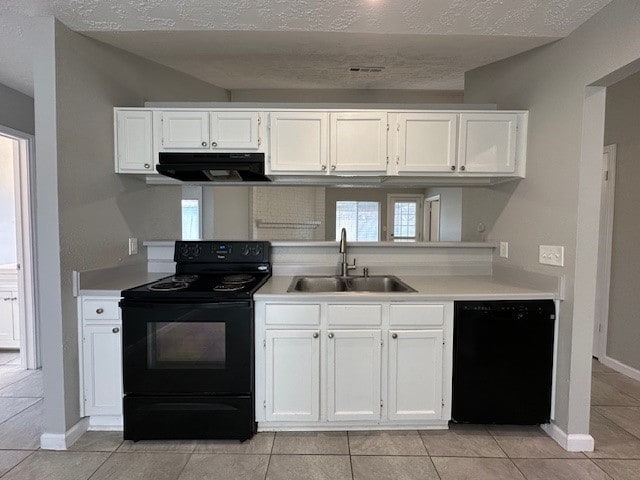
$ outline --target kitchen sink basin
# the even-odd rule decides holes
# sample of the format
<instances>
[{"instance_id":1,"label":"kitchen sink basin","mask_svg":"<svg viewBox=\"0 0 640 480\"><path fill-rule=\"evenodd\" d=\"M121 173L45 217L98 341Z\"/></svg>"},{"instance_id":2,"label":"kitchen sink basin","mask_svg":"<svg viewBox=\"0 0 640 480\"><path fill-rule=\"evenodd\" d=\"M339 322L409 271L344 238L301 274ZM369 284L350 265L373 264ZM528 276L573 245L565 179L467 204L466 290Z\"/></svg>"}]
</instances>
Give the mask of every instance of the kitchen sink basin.
<instances>
[{"instance_id":1,"label":"kitchen sink basin","mask_svg":"<svg viewBox=\"0 0 640 480\"><path fill-rule=\"evenodd\" d=\"M396 292L400 293L405 292L417 292L412 288L394 276L343 277L337 276L298 276L293 279L287 292L323 293L340 292L380 292L389 293Z\"/></svg>"}]
</instances>

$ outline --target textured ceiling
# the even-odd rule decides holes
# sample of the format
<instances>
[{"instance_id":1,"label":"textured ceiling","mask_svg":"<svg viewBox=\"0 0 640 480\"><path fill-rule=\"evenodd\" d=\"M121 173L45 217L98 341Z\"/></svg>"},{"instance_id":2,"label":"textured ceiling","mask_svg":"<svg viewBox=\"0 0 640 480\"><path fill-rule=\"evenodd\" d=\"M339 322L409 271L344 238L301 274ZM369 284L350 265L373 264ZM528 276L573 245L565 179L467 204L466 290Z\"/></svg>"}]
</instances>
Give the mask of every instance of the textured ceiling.
<instances>
[{"instance_id":1,"label":"textured ceiling","mask_svg":"<svg viewBox=\"0 0 640 480\"><path fill-rule=\"evenodd\" d=\"M325 88L460 88L463 70L511 55L567 35L612 0L249 0L222 1L218 0L3 0L0 4L0 82L31 94L32 88L29 44L22 34L30 26L24 17L54 15L72 29L88 33L126 49L140 53L214 83L219 79L225 88L308 88L318 86ZM383 76L351 83L341 70L351 63L369 63L376 60L388 67ZM240 45L225 45L223 32L234 32L238 35L230 38ZM201 39L209 41L220 53L202 48ZM293 42L304 41L299 50L294 42L284 54L283 42ZM212 36L192 36L188 31L204 31ZM263 37L255 32L272 32L284 35ZM157 31L181 31L164 38ZM153 47L170 45L166 52ZM119 32L146 32L142 34L123 34Z\"/></svg>"}]
</instances>

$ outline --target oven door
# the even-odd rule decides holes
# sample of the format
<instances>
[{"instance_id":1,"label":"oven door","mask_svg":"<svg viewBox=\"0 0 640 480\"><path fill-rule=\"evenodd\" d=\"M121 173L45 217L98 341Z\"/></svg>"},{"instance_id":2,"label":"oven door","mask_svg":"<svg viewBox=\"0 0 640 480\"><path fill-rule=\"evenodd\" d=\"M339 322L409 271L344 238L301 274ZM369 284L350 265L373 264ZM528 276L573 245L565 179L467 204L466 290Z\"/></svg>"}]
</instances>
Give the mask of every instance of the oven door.
<instances>
[{"instance_id":1,"label":"oven door","mask_svg":"<svg viewBox=\"0 0 640 480\"><path fill-rule=\"evenodd\" d=\"M121 301L123 320L122 324L124 394L150 395L213 394L219 395L251 393L253 380L253 310L251 302L184 303L126 300Z\"/></svg>"}]
</instances>

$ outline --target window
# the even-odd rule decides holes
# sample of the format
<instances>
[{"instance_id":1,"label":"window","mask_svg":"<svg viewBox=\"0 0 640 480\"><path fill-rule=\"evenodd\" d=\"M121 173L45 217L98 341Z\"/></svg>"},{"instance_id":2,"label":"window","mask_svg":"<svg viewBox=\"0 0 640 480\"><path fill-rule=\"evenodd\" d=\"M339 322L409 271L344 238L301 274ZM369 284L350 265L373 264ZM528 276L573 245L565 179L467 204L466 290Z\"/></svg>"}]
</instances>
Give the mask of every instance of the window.
<instances>
[{"instance_id":1,"label":"window","mask_svg":"<svg viewBox=\"0 0 640 480\"><path fill-rule=\"evenodd\" d=\"M200 240L200 203L198 200L188 199L182 199L181 203L182 219L182 240Z\"/></svg>"},{"instance_id":2,"label":"window","mask_svg":"<svg viewBox=\"0 0 640 480\"><path fill-rule=\"evenodd\" d=\"M336 201L336 240L340 239L341 228L345 228L348 234L348 238L357 241L379 241L380 207L379 202L365 201Z\"/></svg>"},{"instance_id":3,"label":"window","mask_svg":"<svg viewBox=\"0 0 640 480\"><path fill-rule=\"evenodd\" d=\"M411 196L390 194L388 197L388 223L391 227L388 231L388 240L399 241L421 241L422 237L422 206L423 198L420 194Z\"/></svg>"}]
</instances>

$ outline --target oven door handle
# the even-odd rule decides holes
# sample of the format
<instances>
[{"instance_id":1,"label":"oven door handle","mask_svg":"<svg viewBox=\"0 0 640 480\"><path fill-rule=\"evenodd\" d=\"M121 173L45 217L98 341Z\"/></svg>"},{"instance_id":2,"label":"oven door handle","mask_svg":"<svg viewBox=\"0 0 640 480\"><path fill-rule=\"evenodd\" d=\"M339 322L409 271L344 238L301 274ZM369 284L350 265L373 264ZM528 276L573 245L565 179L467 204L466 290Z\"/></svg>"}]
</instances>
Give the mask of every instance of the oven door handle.
<instances>
[{"instance_id":1,"label":"oven door handle","mask_svg":"<svg viewBox=\"0 0 640 480\"><path fill-rule=\"evenodd\" d=\"M229 308L235 308L239 307L244 308L251 308L251 302L245 301L217 302L202 302L204 303L186 301L178 302L147 302L133 301L124 299L119 302L119 306L122 308L132 307L146 309L155 309L159 308L165 310L168 308L177 307L188 307L211 310Z\"/></svg>"}]
</instances>

